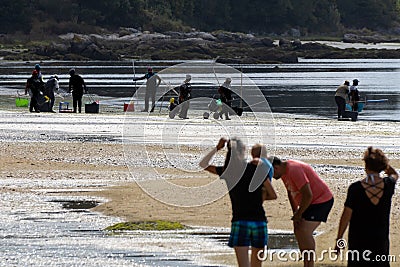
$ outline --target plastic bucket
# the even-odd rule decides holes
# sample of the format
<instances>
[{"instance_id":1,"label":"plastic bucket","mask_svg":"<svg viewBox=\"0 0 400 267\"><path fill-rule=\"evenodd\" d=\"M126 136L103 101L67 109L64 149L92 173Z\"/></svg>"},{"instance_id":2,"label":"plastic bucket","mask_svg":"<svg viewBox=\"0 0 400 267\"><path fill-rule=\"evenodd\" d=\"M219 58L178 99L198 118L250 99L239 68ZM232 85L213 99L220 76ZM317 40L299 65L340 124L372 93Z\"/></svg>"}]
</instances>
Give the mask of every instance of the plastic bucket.
<instances>
[{"instance_id":1,"label":"plastic bucket","mask_svg":"<svg viewBox=\"0 0 400 267\"><path fill-rule=\"evenodd\" d=\"M358 112L362 112L364 107L365 103L363 103L359 102L358 105Z\"/></svg>"},{"instance_id":2,"label":"plastic bucket","mask_svg":"<svg viewBox=\"0 0 400 267\"><path fill-rule=\"evenodd\" d=\"M134 110L134 105L133 103L129 103L129 104L124 103L124 112L133 112Z\"/></svg>"},{"instance_id":3,"label":"plastic bucket","mask_svg":"<svg viewBox=\"0 0 400 267\"><path fill-rule=\"evenodd\" d=\"M25 98L16 98L15 101L16 107L28 107L29 103L29 99Z\"/></svg>"},{"instance_id":4,"label":"plastic bucket","mask_svg":"<svg viewBox=\"0 0 400 267\"><path fill-rule=\"evenodd\" d=\"M95 102L94 102L90 104L85 104L85 113L99 113L99 104Z\"/></svg>"}]
</instances>

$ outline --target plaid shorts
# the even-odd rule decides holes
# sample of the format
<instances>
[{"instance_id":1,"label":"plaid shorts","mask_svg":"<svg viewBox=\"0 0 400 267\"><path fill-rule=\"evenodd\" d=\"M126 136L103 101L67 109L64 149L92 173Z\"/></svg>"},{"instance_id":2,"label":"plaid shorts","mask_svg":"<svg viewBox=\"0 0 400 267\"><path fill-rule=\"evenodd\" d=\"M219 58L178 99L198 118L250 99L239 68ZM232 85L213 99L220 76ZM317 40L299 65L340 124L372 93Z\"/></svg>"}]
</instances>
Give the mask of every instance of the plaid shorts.
<instances>
[{"instance_id":1,"label":"plaid shorts","mask_svg":"<svg viewBox=\"0 0 400 267\"><path fill-rule=\"evenodd\" d=\"M228 246L232 247L241 246L250 246L256 248L263 248L267 245L268 239L268 235L267 222L263 221L236 221L232 223L230 236Z\"/></svg>"}]
</instances>

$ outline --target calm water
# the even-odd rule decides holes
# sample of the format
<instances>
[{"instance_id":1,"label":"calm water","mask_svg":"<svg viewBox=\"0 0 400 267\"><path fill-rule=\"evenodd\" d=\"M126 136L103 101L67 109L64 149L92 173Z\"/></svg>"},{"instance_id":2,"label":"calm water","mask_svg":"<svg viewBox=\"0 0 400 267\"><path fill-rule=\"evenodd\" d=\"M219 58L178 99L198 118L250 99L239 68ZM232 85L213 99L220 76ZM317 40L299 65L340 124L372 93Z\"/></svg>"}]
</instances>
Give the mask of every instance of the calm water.
<instances>
[{"instance_id":1,"label":"calm water","mask_svg":"<svg viewBox=\"0 0 400 267\"><path fill-rule=\"evenodd\" d=\"M95 214L81 208L71 208L70 204L88 200L94 202L103 201L98 199L62 197L62 190L73 190L79 186L83 191L112 184L114 181L75 181L33 180L27 176L19 179L0 179L0 188L19 190L8 190L0 194L1 205L0 210L0 266L200 266L214 266L205 260L204 255L222 255L227 254L234 258L233 251L226 246L227 229L197 229L190 232L135 233L118 236L109 235L101 229L118 221L118 219ZM400 120L400 60L301 60L300 64L258 65L231 66L244 72L261 90L266 97L273 112L278 112L321 116L327 118L335 118L336 108L333 97L336 87L345 80L359 79L362 96L368 99L389 99L385 102L368 104L358 119L365 120ZM46 79L55 72L59 75L62 88L66 89L68 81L67 73L70 67L76 67L79 73L85 78L91 93L101 96L102 111L107 106L118 106L122 112L122 105L135 93L135 85L132 81L133 73L143 74L149 64L157 71L181 62L142 62L135 62L135 70L130 62L45 62L41 64ZM0 100L23 92L25 82L35 62L0 62ZM196 76L196 86L192 93L194 97L210 97L215 94L219 81L211 74ZM274 241L288 239L284 244L277 243L275 247L284 247L294 240L291 236L278 236ZM178 84L183 80L182 73L168 77ZM240 86L240 77L234 77L233 86ZM0 107L13 102L1 101ZM38 187L43 189L31 192L30 190ZM249 86L244 84L243 91L248 90ZM137 82L137 87L143 83Z\"/></svg>"},{"instance_id":2,"label":"calm water","mask_svg":"<svg viewBox=\"0 0 400 267\"><path fill-rule=\"evenodd\" d=\"M363 98L368 100L387 99L389 101L376 103L368 102L359 119L364 120L400 120L400 60L384 60L378 59L358 60L309 60L303 59L297 64L282 64L234 65L230 66L244 73L258 86L266 97L273 112L277 112L314 115L330 118L334 118L336 113L336 106L333 97L336 87L345 81L357 78L360 82L359 89ZM42 63L43 73L45 78L54 73L59 73L61 87L65 89L68 84L68 77L67 73L70 67L76 67L85 79L92 93L109 98L103 104L122 106L134 93L136 88L140 87L144 82L138 81L135 85L132 80L135 71L137 77L143 74L148 66L152 66L157 72L183 62L177 61L162 62L156 61L149 62L141 61L133 63L129 61L121 62L95 62L48 62ZM24 85L35 62L0 62L0 87L4 93L16 94L17 90L23 91ZM217 78L211 73L194 76L193 97L211 97L217 93L217 85L223 82L223 77ZM185 73L169 74L167 78L176 86L184 79ZM232 85L243 88L244 94L248 93L248 85L241 83L241 78L236 75L233 79Z\"/></svg>"}]
</instances>

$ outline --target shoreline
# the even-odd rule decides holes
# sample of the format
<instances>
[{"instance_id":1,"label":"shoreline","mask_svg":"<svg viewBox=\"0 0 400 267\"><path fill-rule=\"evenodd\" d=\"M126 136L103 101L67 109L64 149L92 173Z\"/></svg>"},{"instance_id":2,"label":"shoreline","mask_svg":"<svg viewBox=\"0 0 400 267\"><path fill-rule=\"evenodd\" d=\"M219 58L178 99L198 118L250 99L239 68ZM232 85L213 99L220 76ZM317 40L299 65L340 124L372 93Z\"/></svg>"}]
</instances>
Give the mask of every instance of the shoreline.
<instances>
[{"instance_id":1,"label":"shoreline","mask_svg":"<svg viewBox=\"0 0 400 267\"><path fill-rule=\"evenodd\" d=\"M94 136L115 137L122 133L122 115L104 114L89 116L85 114L42 114L38 115L25 112L2 111L0 115L3 119L0 124L2 142L0 144L2 162L0 166L1 172L1 179L12 184L13 179L35 180L48 179L64 179L75 182L69 188L79 188L79 179L94 181L90 188L101 191L76 193L72 195L93 195L110 200L92 210L127 221L163 219L179 221L184 224L214 227L229 227L231 214L229 196L226 195L204 206L189 208L184 208L163 204L145 193L131 176L130 170L126 165L126 157L123 143L116 139L110 142L101 138L88 139L80 138L89 135ZM400 122L382 122L360 121L356 123L283 114L274 114L275 142L269 146L269 154L287 158L302 160L311 164L331 188L335 196L335 203L327 224L323 224L317 229L322 232L317 238L317 251L333 246L338 225L337 224L349 184L363 177L362 153L370 145L381 147L397 170L400 170ZM167 161L162 160L156 163L157 168L170 182L179 186L192 187L204 186L217 178L200 171L185 172L179 169L185 167L179 154L169 154L176 162L176 166L170 166ZM270 229L292 231L290 208L283 185L280 181L274 181L273 185L277 191L278 200L264 203ZM400 255L400 226L394 223L400 219L400 197L397 191L393 199L391 219L391 253ZM144 147L150 151L166 151L162 144L143 144L139 142L129 146L133 156L141 156ZM202 150L193 142L188 144L179 144L185 159L190 155L197 160L201 154ZM215 261L219 264L235 264L234 255L220 256ZM153 165L144 164L140 167L134 167L135 171L145 174L154 169ZM202 121L197 121L189 125L194 127L191 131L202 130ZM18 186L5 186L0 190L8 192L19 191ZM148 116L148 123L155 124L160 123L159 116ZM140 121L147 117L142 114L129 114L132 119ZM31 190L42 188L40 183L33 183ZM54 120L59 120L53 128L45 127ZM270 266L298 266L289 263ZM30 124L24 126L25 120L30 120ZM183 126L188 124L178 121ZM206 151L212 144L207 144ZM328 263L340 266L336 263Z\"/></svg>"}]
</instances>

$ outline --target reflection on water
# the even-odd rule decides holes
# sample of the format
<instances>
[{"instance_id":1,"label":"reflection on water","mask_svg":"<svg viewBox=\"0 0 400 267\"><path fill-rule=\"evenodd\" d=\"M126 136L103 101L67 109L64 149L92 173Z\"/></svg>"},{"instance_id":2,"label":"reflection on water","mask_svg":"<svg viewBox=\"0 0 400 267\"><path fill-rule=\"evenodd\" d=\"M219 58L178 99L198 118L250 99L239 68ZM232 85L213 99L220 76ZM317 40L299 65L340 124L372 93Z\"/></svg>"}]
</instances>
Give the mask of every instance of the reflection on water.
<instances>
[{"instance_id":1,"label":"reflection on water","mask_svg":"<svg viewBox=\"0 0 400 267\"><path fill-rule=\"evenodd\" d=\"M0 210L0 237L2 241L0 245L0 266L76 266L80 265L91 266L201 266L202 262L206 263L201 251L192 248L197 244L208 243L199 238L191 238L184 234L175 234L162 233L130 235L110 235L101 230L105 227L116 222L118 220L90 212L76 212L70 208L80 208L92 206L97 200L90 201L73 198L69 199L56 197L46 197L42 195L13 193L2 193L1 198L2 206ZM207 250L216 248L216 253L226 250L224 246L209 242ZM63 203L69 205L59 205Z\"/></svg>"},{"instance_id":2,"label":"reflection on water","mask_svg":"<svg viewBox=\"0 0 400 267\"><path fill-rule=\"evenodd\" d=\"M270 230L268 237L268 248L273 250L280 249L287 250L294 249L298 249L297 242L293 233L282 231L278 231ZM193 235L196 235L215 240L220 243L226 245L228 242L230 233L228 229L223 230L225 231L220 230L217 232L193 232Z\"/></svg>"},{"instance_id":3,"label":"reflection on water","mask_svg":"<svg viewBox=\"0 0 400 267\"><path fill-rule=\"evenodd\" d=\"M202 227L177 231L135 231L118 234L102 231L106 226L116 223L117 219L104 216L87 210L101 202L99 199L89 199L85 197L45 196L44 194L20 193L14 192L3 192L0 197L2 204L0 211L0 237L2 241L0 245L0 265L5 266L76 266L80 265L91 266L173 266L183 267L190 266L216 266L209 262L208 257L225 255L234 258L233 250L226 245L229 234L229 229L223 228L210 228ZM293 236L288 234L271 234L270 243L272 247L281 248L294 248ZM53 187L59 187L54 181L47 184ZM84 187L89 185L88 181L80 181ZM52 192L58 191L52 187Z\"/></svg>"}]
</instances>

